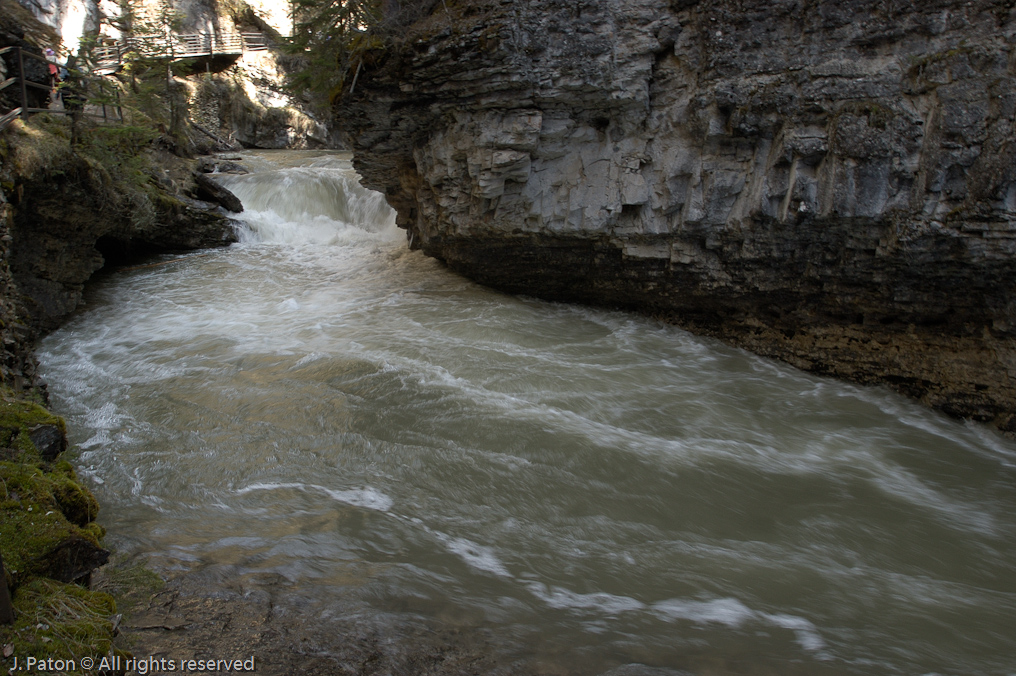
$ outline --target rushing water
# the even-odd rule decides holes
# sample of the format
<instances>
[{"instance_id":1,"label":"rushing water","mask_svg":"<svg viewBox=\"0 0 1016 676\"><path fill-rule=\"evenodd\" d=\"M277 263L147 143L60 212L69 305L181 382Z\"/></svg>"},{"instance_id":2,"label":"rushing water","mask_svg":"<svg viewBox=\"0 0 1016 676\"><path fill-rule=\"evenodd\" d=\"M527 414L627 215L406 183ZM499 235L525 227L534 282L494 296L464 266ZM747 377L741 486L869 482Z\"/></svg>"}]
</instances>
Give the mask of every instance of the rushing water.
<instances>
[{"instance_id":1,"label":"rushing water","mask_svg":"<svg viewBox=\"0 0 1016 676\"><path fill-rule=\"evenodd\" d=\"M170 573L229 563L234 570L275 572L315 600L317 614L351 601L389 615L496 629L528 646L526 665L535 670L596 674L634 663L706 673L904 674L1016 674L1016 446L979 426L960 424L887 392L819 378L634 315L507 296L472 284L407 247L380 195L360 189L347 157L317 153L264 153L248 159L258 172L220 178L244 201L249 228L239 245L111 274L92 286L87 308L41 345L40 355L57 410L68 417L83 470L104 503L103 519L117 543Z\"/></svg>"}]
</instances>

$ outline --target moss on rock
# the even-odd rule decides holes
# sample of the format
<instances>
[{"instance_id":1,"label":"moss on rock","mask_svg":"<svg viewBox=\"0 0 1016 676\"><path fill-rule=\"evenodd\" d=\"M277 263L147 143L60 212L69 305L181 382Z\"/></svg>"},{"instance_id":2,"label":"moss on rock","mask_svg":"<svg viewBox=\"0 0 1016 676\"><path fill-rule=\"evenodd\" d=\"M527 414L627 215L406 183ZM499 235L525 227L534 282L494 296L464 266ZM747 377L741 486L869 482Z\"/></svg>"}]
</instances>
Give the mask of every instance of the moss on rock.
<instances>
[{"instance_id":1,"label":"moss on rock","mask_svg":"<svg viewBox=\"0 0 1016 676\"><path fill-rule=\"evenodd\" d=\"M21 661L26 657L65 659L78 659L83 656L106 655L113 650L114 625L116 610L115 600L108 594L89 590L77 585L42 579L36 579L18 589L14 599L14 607L18 617L14 625L0 628L0 645L13 644L14 653Z\"/></svg>"},{"instance_id":2,"label":"moss on rock","mask_svg":"<svg viewBox=\"0 0 1016 676\"><path fill-rule=\"evenodd\" d=\"M108 654L113 648L115 603L110 596L71 582L87 582L93 570L107 561L110 553L100 546L105 530L94 522L99 506L91 492L80 483L72 465L63 459L49 457L33 440L43 440L48 447L66 448L65 422L35 402L19 400L9 389L0 389L0 442L6 446L0 461L0 545L6 574L0 583L13 588L13 605L17 618L13 625L0 626L0 645L13 645L13 656L64 659L76 659L82 656Z\"/></svg>"},{"instance_id":3,"label":"moss on rock","mask_svg":"<svg viewBox=\"0 0 1016 676\"><path fill-rule=\"evenodd\" d=\"M72 481L65 475L18 463L2 462L0 466L0 490L6 489L0 508L3 518L0 528L0 550L4 552L5 562L17 582L33 576L44 576L68 582L84 577L108 559L108 553L101 547L97 530L84 527L98 511L96 500L85 488ZM85 523L76 524L62 511L67 508L57 497L58 493L66 500L72 517Z\"/></svg>"},{"instance_id":4,"label":"moss on rock","mask_svg":"<svg viewBox=\"0 0 1016 676\"><path fill-rule=\"evenodd\" d=\"M7 449L7 452L0 452L0 459L15 460L22 454L28 454L27 460L41 459L42 455L32 439L32 433L45 426L55 426L62 438L66 433L66 425L62 418L53 415L39 404L35 402L18 399L12 391L3 387L0 391L0 449Z\"/></svg>"},{"instance_id":5,"label":"moss on rock","mask_svg":"<svg viewBox=\"0 0 1016 676\"><path fill-rule=\"evenodd\" d=\"M79 483L72 465L64 460L56 460L35 445L34 439L45 439L48 445L66 448L65 423L37 403L17 399L11 390L1 389L0 394L0 447L5 448L0 460L0 544L6 567L17 584L34 576L44 576L67 582L82 578L108 558L108 553L101 546L102 528L90 526L98 514L98 503L90 491ZM46 435L35 434L41 430L48 431Z\"/></svg>"},{"instance_id":6,"label":"moss on rock","mask_svg":"<svg viewBox=\"0 0 1016 676\"><path fill-rule=\"evenodd\" d=\"M78 482L72 468L69 473L54 471L48 478L51 483L51 491L58 507L68 521L77 526L84 527L94 521L99 510L98 504L93 494Z\"/></svg>"}]
</instances>

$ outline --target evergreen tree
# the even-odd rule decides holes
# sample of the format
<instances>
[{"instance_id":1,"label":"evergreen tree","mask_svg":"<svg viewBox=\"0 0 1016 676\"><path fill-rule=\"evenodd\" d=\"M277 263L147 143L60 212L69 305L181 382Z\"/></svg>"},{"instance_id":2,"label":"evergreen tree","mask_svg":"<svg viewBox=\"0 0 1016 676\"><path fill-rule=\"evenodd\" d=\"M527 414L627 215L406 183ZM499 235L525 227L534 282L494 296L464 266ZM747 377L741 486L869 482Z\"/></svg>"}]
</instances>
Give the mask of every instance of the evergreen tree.
<instances>
[{"instance_id":1,"label":"evergreen tree","mask_svg":"<svg viewBox=\"0 0 1016 676\"><path fill-rule=\"evenodd\" d=\"M380 46L379 28L384 18L384 11L392 0L293 0L294 29L291 44L294 52L307 58L306 67L293 78L292 86L297 90L309 89L332 100L338 96L356 68L362 66L362 53L372 46Z\"/></svg>"},{"instance_id":2,"label":"evergreen tree","mask_svg":"<svg viewBox=\"0 0 1016 676\"><path fill-rule=\"evenodd\" d=\"M381 56L394 40L399 38L403 28L417 19L430 13L440 0L293 0L294 33L290 43L292 51L306 59L306 66L292 79L291 86L298 91L309 90L320 95L325 95L330 102L345 92L353 90L362 68Z\"/></svg>"}]
</instances>

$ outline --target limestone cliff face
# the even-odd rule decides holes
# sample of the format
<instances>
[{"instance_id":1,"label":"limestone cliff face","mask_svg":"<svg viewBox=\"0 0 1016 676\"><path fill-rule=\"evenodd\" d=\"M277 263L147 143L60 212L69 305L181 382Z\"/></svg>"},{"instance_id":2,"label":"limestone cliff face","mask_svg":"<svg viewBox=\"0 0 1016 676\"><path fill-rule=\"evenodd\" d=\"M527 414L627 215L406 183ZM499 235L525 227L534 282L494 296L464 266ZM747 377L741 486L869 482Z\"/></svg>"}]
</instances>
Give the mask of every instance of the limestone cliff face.
<instances>
[{"instance_id":1,"label":"limestone cliff face","mask_svg":"<svg viewBox=\"0 0 1016 676\"><path fill-rule=\"evenodd\" d=\"M329 147L336 147L338 143L328 128L309 115L298 100L294 100L285 89L287 75L270 51L247 53L240 62L225 71L212 75L198 75L185 80L189 93L191 121L221 138L246 148L280 149L285 148L299 149Z\"/></svg>"},{"instance_id":2,"label":"limestone cliff face","mask_svg":"<svg viewBox=\"0 0 1016 676\"><path fill-rule=\"evenodd\" d=\"M115 3L108 0L33 0L18 0L41 23L54 29L70 52L76 52L82 37L87 33L98 29L104 8L108 10L110 5L115 8Z\"/></svg>"},{"instance_id":3,"label":"limestone cliff face","mask_svg":"<svg viewBox=\"0 0 1016 676\"><path fill-rule=\"evenodd\" d=\"M855 0L487 0L465 3L448 0L366 73L337 109L366 185L386 193L414 245L480 282L511 292L639 309L807 369L868 383L883 382L952 414L986 420L1016 431L1016 173L1015 17L1009 2L867 2Z\"/></svg>"}]
</instances>

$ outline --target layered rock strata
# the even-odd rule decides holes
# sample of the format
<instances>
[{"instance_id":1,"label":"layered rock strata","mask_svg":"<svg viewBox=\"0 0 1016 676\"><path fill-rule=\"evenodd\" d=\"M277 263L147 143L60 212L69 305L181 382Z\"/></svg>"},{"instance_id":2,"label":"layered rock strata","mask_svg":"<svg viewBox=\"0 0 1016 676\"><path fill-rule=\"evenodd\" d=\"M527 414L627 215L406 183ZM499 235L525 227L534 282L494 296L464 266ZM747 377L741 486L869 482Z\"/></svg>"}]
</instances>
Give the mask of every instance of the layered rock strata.
<instances>
[{"instance_id":1,"label":"layered rock strata","mask_svg":"<svg viewBox=\"0 0 1016 676\"><path fill-rule=\"evenodd\" d=\"M365 185L385 193L414 245L481 283L511 292L636 309L807 369L866 383L883 383L951 414L987 421L1016 432L1016 148L1013 137L1016 120L1016 20L1008 2L807 2L792 0L483 0L442 4L361 74L356 90L337 107Z\"/></svg>"}]
</instances>

